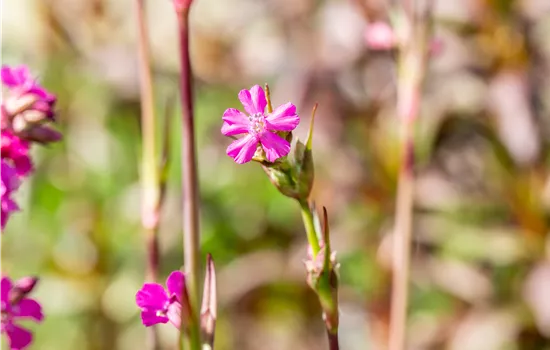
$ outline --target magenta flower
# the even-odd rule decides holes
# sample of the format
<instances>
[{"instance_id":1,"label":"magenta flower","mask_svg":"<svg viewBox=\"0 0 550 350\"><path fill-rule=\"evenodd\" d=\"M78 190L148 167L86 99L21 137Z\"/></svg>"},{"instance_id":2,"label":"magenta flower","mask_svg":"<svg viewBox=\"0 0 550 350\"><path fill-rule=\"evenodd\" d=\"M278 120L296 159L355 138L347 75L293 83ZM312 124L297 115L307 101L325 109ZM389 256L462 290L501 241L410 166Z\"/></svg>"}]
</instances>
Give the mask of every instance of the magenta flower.
<instances>
[{"instance_id":1,"label":"magenta flower","mask_svg":"<svg viewBox=\"0 0 550 350\"><path fill-rule=\"evenodd\" d=\"M25 349L32 341L32 333L28 330L17 325L15 321L19 319L32 319L38 322L42 321L44 317L42 313L41 305L33 299L24 297L25 293L21 293L18 289L14 287L10 279L6 277L2 277L1 282L1 311L2 315L1 322L1 333L7 336L10 349L15 350ZM14 298L14 292L18 295Z\"/></svg>"},{"instance_id":2,"label":"magenta flower","mask_svg":"<svg viewBox=\"0 0 550 350\"><path fill-rule=\"evenodd\" d=\"M3 103L0 118L0 129L11 129L18 133L28 132L48 120L54 121L54 106L56 101L56 97L41 86L31 75L28 68L24 66L13 67L5 66L0 67L0 80L5 87L7 87L9 92Z\"/></svg>"},{"instance_id":3,"label":"magenta flower","mask_svg":"<svg viewBox=\"0 0 550 350\"><path fill-rule=\"evenodd\" d=\"M267 103L264 91L259 85L255 85L249 90L241 90L238 96L248 116L236 109L230 108L225 111L222 118L224 122L221 131L226 136L232 136L242 134L247 136L235 141L228 146L226 153L235 160L236 163L242 164L250 161L253 157L260 143L268 161L273 162L278 159L287 155L290 151L290 143L275 132L288 132L294 130L299 123L300 119L296 112L296 107L290 102L278 107L271 113L266 115L265 110Z\"/></svg>"},{"instance_id":4,"label":"magenta flower","mask_svg":"<svg viewBox=\"0 0 550 350\"><path fill-rule=\"evenodd\" d=\"M162 285L155 283L145 283L141 289L136 294L136 304L140 307L142 323L147 327L160 323L166 323L169 321L179 330L181 322L182 303L188 305L187 296L182 297L182 293L185 287L185 275L179 271L173 271L166 280L167 291Z\"/></svg>"},{"instance_id":5,"label":"magenta flower","mask_svg":"<svg viewBox=\"0 0 550 350\"><path fill-rule=\"evenodd\" d=\"M15 169L19 176L26 176L33 170L32 163L29 153L30 147L29 142L23 140L9 131L10 130L2 130L1 135L1 159L10 163Z\"/></svg>"},{"instance_id":6,"label":"magenta flower","mask_svg":"<svg viewBox=\"0 0 550 350\"><path fill-rule=\"evenodd\" d=\"M0 69L0 80L11 92L21 96L27 94L34 95L37 99L36 104L39 109L44 109L44 112L52 112L51 109L55 103L56 97L41 86L35 78L33 78L27 66L21 65L16 67L2 66Z\"/></svg>"},{"instance_id":7,"label":"magenta flower","mask_svg":"<svg viewBox=\"0 0 550 350\"><path fill-rule=\"evenodd\" d=\"M14 168L10 165L2 158L1 165L1 171L0 175L1 179L1 227L3 231L8 219L12 212L19 210L19 208L15 202L11 197L11 195L19 186L19 179Z\"/></svg>"}]
</instances>

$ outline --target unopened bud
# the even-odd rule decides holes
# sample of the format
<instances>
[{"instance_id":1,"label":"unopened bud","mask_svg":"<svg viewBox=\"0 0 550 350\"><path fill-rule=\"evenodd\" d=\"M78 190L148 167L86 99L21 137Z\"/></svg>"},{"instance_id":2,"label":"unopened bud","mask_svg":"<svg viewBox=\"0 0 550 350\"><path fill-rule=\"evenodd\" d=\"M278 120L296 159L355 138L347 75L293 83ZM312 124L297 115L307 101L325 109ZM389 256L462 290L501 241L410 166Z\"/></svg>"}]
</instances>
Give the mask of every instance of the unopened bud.
<instances>
[{"instance_id":1,"label":"unopened bud","mask_svg":"<svg viewBox=\"0 0 550 350\"><path fill-rule=\"evenodd\" d=\"M43 125L34 127L29 130L22 133L21 138L25 139L25 140L39 143L43 144L47 144L53 142L59 141L62 137L61 133L45 125Z\"/></svg>"},{"instance_id":2,"label":"unopened bud","mask_svg":"<svg viewBox=\"0 0 550 350\"><path fill-rule=\"evenodd\" d=\"M14 116L25 111L31 107L38 99L37 95L31 94L24 94L19 96L11 96L7 98L4 102L4 106L5 110L9 115Z\"/></svg>"},{"instance_id":3,"label":"unopened bud","mask_svg":"<svg viewBox=\"0 0 550 350\"><path fill-rule=\"evenodd\" d=\"M15 282L14 287L10 291L9 295L9 299L11 304L16 304L33 290L40 278L32 276L27 276L29 277L24 277Z\"/></svg>"},{"instance_id":4,"label":"unopened bud","mask_svg":"<svg viewBox=\"0 0 550 350\"><path fill-rule=\"evenodd\" d=\"M11 123L11 127L13 130L15 134L19 134L23 132L27 129L28 125L25 119L22 114L16 114Z\"/></svg>"},{"instance_id":5,"label":"unopened bud","mask_svg":"<svg viewBox=\"0 0 550 350\"><path fill-rule=\"evenodd\" d=\"M297 141L295 152L294 171L296 175L296 190L300 199L307 199L310 195L313 184L314 176L314 171L312 151L311 149L299 141Z\"/></svg>"},{"instance_id":6,"label":"unopened bud","mask_svg":"<svg viewBox=\"0 0 550 350\"><path fill-rule=\"evenodd\" d=\"M22 115L27 123L36 125L37 124L41 123L49 119L47 114L41 111L37 110L28 110L24 112L23 111Z\"/></svg>"},{"instance_id":7,"label":"unopened bud","mask_svg":"<svg viewBox=\"0 0 550 350\"><path fill-rule=\"evenodd\" d=\"M299 141L297 141L294 153L294 159L290 160L285 157L282 160L270 165L263 165L264 170L267 174L272 182L282 194L288 197L294 198L300 201L307 201L312 189L314 177L314 169L312 153L312 138L314 118L317 104L313 108L309 131L305 144ZM286 136L292 138L292 132Z\"/></svg>"}]
</instances>

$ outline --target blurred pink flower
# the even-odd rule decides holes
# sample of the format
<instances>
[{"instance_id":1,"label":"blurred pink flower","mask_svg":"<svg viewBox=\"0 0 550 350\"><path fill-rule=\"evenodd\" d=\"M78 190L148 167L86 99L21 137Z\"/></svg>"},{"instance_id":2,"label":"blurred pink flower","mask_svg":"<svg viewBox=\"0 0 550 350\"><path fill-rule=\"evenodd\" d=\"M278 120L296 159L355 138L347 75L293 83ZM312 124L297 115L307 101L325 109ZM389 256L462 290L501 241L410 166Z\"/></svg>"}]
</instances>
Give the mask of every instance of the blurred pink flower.
<instances>
[{"instance_id":1,"label":"blurred pink flower","mask_svg":"<svg viewBox=\"0 0 550 350\"><path fill-rule=\"evenodd\" d=\"M2 315L1 322L1 333L7 336L10 349L15 350L25 349L32 341L32 333L28 330L17 325L14 321L21 319L29 318L39 322L43 321L43 317L41 305L33 299L24 297L26 293L22 293L15 289L10 279L2 276L0 289L1 299L1 311ZM20 293L18 297L13 298L12 292Z\"/></svg>"},{"instance_id":2,"label":"blurred pink flower","mask_svg":"<svg viewBox=\"0 0 550 350\"><path fill-rule=\"evenodd\" d=\"M147 327L160 323L166 323L169 321L179 330L181 323L182 302L187 303L186 296L182 298L182 293L185 287L185 275L179 271L173 271L166 280L167 291L162 285L155 283L145 283L141 289L136 293L136 304L140 307L142 323Z\"/></svg>"},{"instance_id":3,"label":"blurred pink flower","mask_svg":"<svg viewBox=\"0 0 550 350\"><path fill-rule=\"evenodd\" d=\"M393 48L397 43L397 39L394 32L392 28L388 23L382 22L375 22L368 25L365 31L365 40L368 47L374 50L388 50Z\"/></svg>"},{"instance_id":4,"label":"blurred pink flower","mask_svg":"<svg viewBox=\"0 0 550 350\"><path fill-rule=\"evenodd\" d=\"M37 118L38 113L49 119L53 120L54 116L53 109L56 101L56 97L41 86L38 83L31 75L28 68L23 65L15 67L2 66L0 73L2 83L9 89L9 95L4 99L3 106L5 112L12 116L19 113L33 111L34 113L33 118Z\"/></svg>"},{"instance_id":5,"label":"blurred pink flower","mask_svg":"<svg viewBox=\"0 0 550 350\"><path fill-rule=\"evenodd\" d=\"M15 202L11 197L11 195L19 186L19 180L15 170L12 166L2 159L1 164L1 171L0 175L1 179L1 226L2 230L3 230L11 213L20 209Z\"/></svg>"},{"instance_id":6,"label":"blurred pink flower","mask_svg":"<svg viewBox=\"0 0 550 350\"><path fill-rule=\"evenodd\" d=\"M296 107L290 102L278 107L271 113L266 115L265 110L267 103L264 91L259 85L255 85L249 90L241 90L238 96L248 116L236 109L230 108L225 111L222 118L224 122L221 131L226 136L232 136L242 134L248 134L244 137L235 141L229 145L226 151L228 155L234 159L236 163L241 164L248 162L253 158L259 143L265 152L268 161L273 162L279 158L287 155L290 151L290 143L276 133L277 131L288 132L294 130L299 123L300 119L296 112Z\"/></svg>"},{"instance_id":7,"label":"blurred pink flower","mask_svg":"<svg viewBox=\"0 0 550 350\"><path fill-rule=\"evenodd\" d=\"M30 146L29 142L23 140L8 130L2 130L1 135L1 155L2 161L6 161L14 167L18 176L26 176L31 172L33 168L31 159L29 153Z\"/></svg>"}]
</instances>

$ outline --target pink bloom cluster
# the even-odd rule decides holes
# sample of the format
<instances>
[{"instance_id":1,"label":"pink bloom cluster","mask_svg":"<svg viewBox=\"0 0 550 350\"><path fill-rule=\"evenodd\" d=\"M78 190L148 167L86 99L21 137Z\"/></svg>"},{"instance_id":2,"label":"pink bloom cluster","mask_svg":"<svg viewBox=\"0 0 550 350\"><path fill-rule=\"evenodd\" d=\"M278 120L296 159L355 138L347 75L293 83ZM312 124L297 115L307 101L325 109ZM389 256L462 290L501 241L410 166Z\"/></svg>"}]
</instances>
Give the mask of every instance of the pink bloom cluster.
<instances>
[{"instance_id":1,"label":"pink bloom cluster","mask_svg":"<svg viewBox=\"0 0 550 350\"><path fill-rule=\"evenodd\" d=\"M29 70L25 65L14 67L2 66L0 74L3 85L9 89L9 94L3 104L3 109L7 114L12 116L18 112L23 112L27 114L33 114L42 113L47 119L54 120L54 108L56 101L56 97L41 86L31 75Z\"/></svg>"},{"instance_id":2,"label":"pink bloom cluster","mask_svg":"<svg viewBox=\"0 0 550 350\"><path fill-rule=\"evenodd\" d=\"M46 122L54 121L54 109L56 97L44 89L31 75L26 66L11 67L3 66L0 71L2 83L7 92L3 98L1 108L1 157L2 161L1 228L4 228L11 213L19 209L11 196L18 187L21 178L29 175L32 171L33 167L30 155L31 142L40 142L45 143L57 140L61 137L59 133L45 125Z\"/></svg>"},{"instance_id":3,"label":"pink bloom cluster","mask_svg":"<svg viewBox=\"0 0 550 350\"><path fill-rule=\"evenodd\" d=\"M1 303L1 333L7 335L10 349L15 350L25 349L32 341L32 333L28 330L18 325L15 321L29 319L40 322L44 319L41 306L36 300L25 297L32 289L37 281L31 279L31 283L28 283L30 278L23 279L13 284L11 280L7 277L2 277L0 289Z\"/></svg>"},{"instance_id":4,"label":"pink bloom cluster","mask_svg":"<svg viewBox=\"0 0 550 350\"><path fill-rule=\"evenodd\" d=\"M185 275L179 271L173 271L167 279L166 284L167 290L162 285L155 283L145 283L141 289L136 294L136 302L141 311L141 315L142 323L147 327L157 324L171 322L179 330L181 323L182 304L187 305L187 296L183 294L185 286Z\"/></svg>"},{"instance_id":5,"label":"pink bloom cluster","mask_svg":"<svg viewBox=\"0 0 550 350\"><path fill-rule=\"evenodd\" d=\"M29 153L32 142L46 143L59 140L62 135L45 124L54 120L54 107L56 100L55 96L49 93L32 78L27 67L21 66L14 68L3 66L0 72L2 83L5 91L0 108L1 126L1 226L3 230L11 214L20 209L12 197L13 193L17 190L23 178L29 175L33 169L31 158ZM33 299L26 297L32 290L37 282L36 278L27 277L19 280L14 284L8 277L2 277L0 289L1 299L1 333L7 336L10 349L17 350L26 348L32 341L32 332L18 325L18 320L30 319L40 322L43 318L41 305Z\"/></svg>"},{"instance_id":6,"label":"pink bloom cluster","mask_svg":"<svg viewBox=\"0 0 550 350\"><path fill-rule=\"evenodd\" d=\"M248 115L234 108L227 109L223 115L223 125L221 131L224 136L232 136L246 134L243 138L236 140L228 146L226 152L237 163L241 164L249 162L254 156L260 144L265 153L265 157L269 162L273 162L282 157L286 156L290 151L290 143L276 133L279 132L289 132L295 129L301 120L296 113L296 107L290 102L276 108L269 114L265 113L267 102L265 92L259 85L255 85L249 90L241 90L238 97Z\"/></svg>"}]
</instances>

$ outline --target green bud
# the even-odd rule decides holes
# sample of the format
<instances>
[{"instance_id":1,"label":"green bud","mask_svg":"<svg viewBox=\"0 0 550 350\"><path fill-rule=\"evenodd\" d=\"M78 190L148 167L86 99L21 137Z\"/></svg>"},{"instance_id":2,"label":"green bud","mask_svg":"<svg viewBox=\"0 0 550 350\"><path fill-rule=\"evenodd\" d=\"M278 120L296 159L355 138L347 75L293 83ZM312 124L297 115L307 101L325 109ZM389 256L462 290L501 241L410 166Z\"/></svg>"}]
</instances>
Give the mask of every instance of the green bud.
<instances>
[{"instance_id":1,"label":"green bud","mask_svg":"<svg viewBox=\"0 0 550 350\"><path fill-rule=\"evenodd\" d=\"M302 201L307 201L312 189L314 178L314 168L312 152L312 136L314 117L317 105L314 106L308 136L305 144L298 140L295 147L294 153L294 157L291 161L286 157L284 157L274 163L265 162L257 153L253 159L261 162L266 173L269 177L271 181L283 195ZM292 140L292 133L287 133L286 140Z\"/></svg>"}]
</instances>

